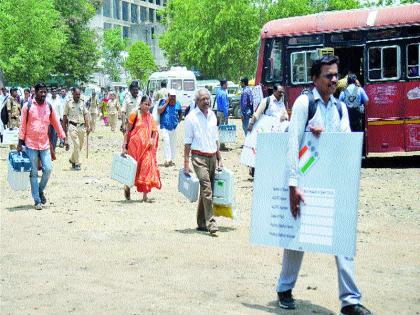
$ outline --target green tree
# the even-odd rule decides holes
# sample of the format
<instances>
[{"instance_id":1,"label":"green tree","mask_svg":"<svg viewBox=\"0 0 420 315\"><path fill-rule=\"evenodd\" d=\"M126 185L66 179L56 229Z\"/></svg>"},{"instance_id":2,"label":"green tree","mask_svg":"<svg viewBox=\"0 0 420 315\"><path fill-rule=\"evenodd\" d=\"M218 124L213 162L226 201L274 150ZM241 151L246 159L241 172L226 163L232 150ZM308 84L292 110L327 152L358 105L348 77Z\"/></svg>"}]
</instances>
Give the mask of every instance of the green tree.
<instances>
[{"instance_id":1,"label":"green tree","mask_svg":"<svg viewBox=\"0 0 420 315\"><path fill-rule=\"evenodd\" d=\"M56 64L56 73L65 77L67 84L72 84L76 81L88 81L91 74L96 70L96 66L100 56L98 49L98 40L95 32L89 26L89 21L96 13L95 7L101 4L96 0L54 0L55 8L60 12L62 20L65 26L65 31L67 35L67 40L61 52ZM30 10L25 12L32 12Z\"/></svg>"},{"instance_id":2,"label":"green tree","mask_svg":"<svg viewBox=\"0 0 420 315\"><path fill-rule=\"evenodd\" d=\"M138 41L132 45L129 49L127 58L125 62L125 67L129 72L132 78L138 79L144 84L146 83L148 78L153 72L157 70L157 67L151 51L148 45L142 41Z\"/></svg>"},{"instance_id":3,"label":"green tree","mask_svg":"<svg viewBox=\"0 0 420 315\"><path fill-rule=\"evenodd\" d=\"M258 12L250 0L233 0L229 1L219 0L171 0L163 13L163 20L168 29L160 38L160 46L165 52L171 64L183 64L189 67L196 67L206 76L222 78L237 79L242 75L250 75L254 70L260 24L254 22L259 20Z\"/></svg>"},{"instance_id":4,"label":"green tree","mask_svg":"<svg viewBox=\"0 0 420 315\"><path fill-rule=\"evenodd\" d=\"M103 69L104 73L108 75L112 81L120 81L120 75L122 68L123 60L121 54L125 49L127 45L127 41L122 38L120 28L116 28L104 31L103 46L102 54L103 60Z\"/></svg>"},{"instance_id":5,"label":"green tree","mask_svg":"<svg viewBox=\"0 0 420 315\"><path fill-rule=\"evenodd\" d=\"M2 0L0 3L0 68L4 73L6 82L23 85L28 85L40 80L46 80L50 73L54 72L54 68L56 63L56 59L60 52L66 39L60 18L60 14L56 11L53 5L53 0Z\"/></svg>"}]
</instances>

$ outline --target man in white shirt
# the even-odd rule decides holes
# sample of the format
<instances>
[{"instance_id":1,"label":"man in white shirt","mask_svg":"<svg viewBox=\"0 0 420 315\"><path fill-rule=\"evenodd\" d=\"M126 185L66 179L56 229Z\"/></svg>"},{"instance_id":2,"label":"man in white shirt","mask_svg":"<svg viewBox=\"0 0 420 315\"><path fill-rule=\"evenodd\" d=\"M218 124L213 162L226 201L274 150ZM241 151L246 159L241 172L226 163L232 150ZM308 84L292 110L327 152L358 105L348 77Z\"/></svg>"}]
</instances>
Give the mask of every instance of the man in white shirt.
<instances>
[{"instance_id":1,"label":"man in white shirt","mask_svg":"<svg viewBox=\"0 0 420 315\"><path fill-rule=\"evenodd\" d=\"M189 163L190 153L193 166L200 183L200 191L199 202L197 212L197 230L202 231L207 231L211 234L215 234L218 230L215 219L213 215L213 205L212 200L213 194L212 187L212 183L214 179L216 167L222 168L222 162L219 147L217 121L216 115L210 108L210 92L206 89L202 88L197 91L195 96L197 107L191 111L185 119L185 124L184 129L185 133L184 142L184 171L186 175L192 173Z\"/></svg>"},{"instance_id":2,"label":"man in white shirt","mask_svg":"<svg viewBox=\"0 0 420 315\"><path fill-rule=\"evenodd\" d=\"M298 188L298 157L302 139L305 131L309 131L318 137L324 132L351 132L346 105L336 99L333 95L336 89L338 70L338 59L334 56L325 56L313 63L311 70L311 76L315 87L312 91L314 105L316 110L313 117L309 117L310 95L306 94L299 96L294 104L289 129L288 159L289 177L290 211L295 219L300 215L300 202L304 202L304 195ZM341 315L372 315L370 311L360 304L361 294L355 283L353 257L335 256L338 274L339 290L339 297L341 301ZM277 292L279 300L279 306L286 309L295 309L295 302L292 296L292 290L296 283L304 252L285 249L283 256L282 270L277 285Z\"/></svg>"}]
</instances>

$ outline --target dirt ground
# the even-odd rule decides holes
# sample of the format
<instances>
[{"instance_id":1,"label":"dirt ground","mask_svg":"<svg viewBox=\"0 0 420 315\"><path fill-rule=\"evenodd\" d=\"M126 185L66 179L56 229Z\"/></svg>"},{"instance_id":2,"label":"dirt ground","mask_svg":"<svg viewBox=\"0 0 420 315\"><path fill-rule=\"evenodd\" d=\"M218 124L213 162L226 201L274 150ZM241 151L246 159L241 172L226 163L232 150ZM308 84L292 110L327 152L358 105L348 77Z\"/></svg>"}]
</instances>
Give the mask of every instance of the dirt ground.
<instances>
[{"instance_id":1,"label":"dirt ground","mask_svg":"<svg viewBox=\"0 0 420 315\"><path fill-rule=\"evenodd\" d=\"M59 148L52 175L46 191L47 204L42 211L34 210L30 192L12 192L6 181L6 148L1 148L1 234L0 257L1 314L246 314L338 314L339 308L336 268L333 257L323 254L306 253L294 293L298 304L297 311L283 311L277 306L275 286L281 266L282 249L250 245L249 237L252 185L246 168L239 164L240 145L244 139L240 130L238 144L227 146L231 149L223 154L225 167L235 171L238 220L219 219L220 234L216 238L195 230L195 204L188 202L177 190L178 169L182 164L183 122L178 130L178 154L175 167L168 168L160 167L163 186L160 191L154 190L150 196L156 199L154 204L140 203L141 195L132 191L133 201L125 202L121 185L109 178L112 153L120 150L123 138L120 132L113 133L100 122L97 132L91 135L89 159L83 154L82 171L70 171L69 153ZM357 282L363 294L363 303L377 314L420 314L420 168L376 167L362 169L356 264ZM163 151L160 143L158 161L163 163Z\"/></svg>"}]
</instances>

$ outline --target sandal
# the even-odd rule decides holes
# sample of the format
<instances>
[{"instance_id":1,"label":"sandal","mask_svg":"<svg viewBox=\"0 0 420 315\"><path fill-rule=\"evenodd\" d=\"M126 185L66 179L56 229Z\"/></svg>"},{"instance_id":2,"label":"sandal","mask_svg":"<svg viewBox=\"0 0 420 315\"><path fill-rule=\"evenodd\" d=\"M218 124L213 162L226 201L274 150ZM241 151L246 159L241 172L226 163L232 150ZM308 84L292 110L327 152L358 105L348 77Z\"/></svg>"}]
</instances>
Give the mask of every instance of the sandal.
<instances>
[{"instance_id":1,"label":"sandal","mask_svg":"<svg viewBox=\"0 0 420 315\"><path fill-rule=\"evenodd\" d=\"M130 196L130 188L126 186L124 188L124 195L126 200L130 200L131 199Z\"/></svg>"}]
</instances>

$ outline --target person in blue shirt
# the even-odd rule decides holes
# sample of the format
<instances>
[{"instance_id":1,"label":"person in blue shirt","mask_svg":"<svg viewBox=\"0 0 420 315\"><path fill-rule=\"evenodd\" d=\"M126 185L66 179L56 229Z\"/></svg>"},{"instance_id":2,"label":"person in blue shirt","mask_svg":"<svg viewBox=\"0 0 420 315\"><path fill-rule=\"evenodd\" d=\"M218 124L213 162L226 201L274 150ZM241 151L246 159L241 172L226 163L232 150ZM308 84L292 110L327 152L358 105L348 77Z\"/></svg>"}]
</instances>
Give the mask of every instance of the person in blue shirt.
<instances>
[{"instance_id":1,"label":"person in blue shirt","mask_svg":"<svg viewBox=\"0 0 420 315\"><path fill-rule=\"evenodd\" d=\"M352 131L364 131L364 112L369 100L366 93L362 87L358 86L358 82L356 74L349 74L347 79L348 87L340 93L339 100L345 103L347 107L349 116L350 123L350 127Z\"/></svg>"},{"instance_id":2,"label":"person in blue shirt","mask_svg":"<svg viewBox=\"0 0 420 315\"><path fill-rule=\"evenodd\" d=\"M221 80L220 83L221 88L219 88L216 95L217 111L216 115L217 119L217 123L219 127L219 125L228 124L229 107L229 103L227 89L227 80Z\"/></svg>"},{"instance_id":3,"label":"person in blue shirt","mask_svg":"<svg viewBox=\"0 0 420 315\"><path fill-rule=\"evenodd\" d=\"M179 123L182 118L182 110L181 105L176 99L176 91L173 89L171 89L168 94L167 98L160 101L158 109L158 113L160 114L160 123L161 133L163 138L164 144L164 151L165 161L164 166L166 167L175 165L174 161L176 156L176 129Z\"/></svg>"},{"instance_id":4,"label":"person in blue shirt","mask_svg":"<svg viewBox=\"0 0 420 315\"><path fill-rule=\"evenodd\" d=\"M242 125L245 136L246 136L249 123L250 119L252 116L254 112L253 107L253 99L252 92L248 85L249 81L247 77L243 77L241 80L241 86L243 90L242 91L240 101L240 105L242 117Z\"/></svg>"}]
</instances>

